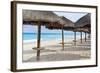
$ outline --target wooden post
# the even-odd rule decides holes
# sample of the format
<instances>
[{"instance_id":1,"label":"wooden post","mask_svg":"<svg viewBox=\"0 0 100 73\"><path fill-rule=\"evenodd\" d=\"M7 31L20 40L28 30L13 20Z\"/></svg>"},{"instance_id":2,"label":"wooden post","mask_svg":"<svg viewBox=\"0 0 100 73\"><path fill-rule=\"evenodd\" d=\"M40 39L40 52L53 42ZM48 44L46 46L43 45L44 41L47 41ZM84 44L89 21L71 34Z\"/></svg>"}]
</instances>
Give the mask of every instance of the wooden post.
<instances>
[{"instance_id":1,"label":"wooden post","mask_svg":"<svg viewBox=\"0 0 100 73\"><path fill-rule=\"evenodd\" d=\"M86 31L85 34L85 43L87 38L86 37Z\"/></svg>"},{"instance_id":2,"label":"wooden post","mask_svg":"<svg viewBox=\"0 0 100 73\"><path fill-rule=\"evenodd\" d=\"M63 25L62 28L62 50L64 50L64 36Z\"/></svg>"},{"instance_id":3,"label":"wooden post","mask_svg":"<svg viewBox=\"0 0 100 73\"><path fill-rule=\"evenodd\" d=\"M80 32L81 36L81 40L80 38L82 44L82 32Z\"/></svg>"},{"instance_id":4,"label":"wooden post","mask_svg":"<svg viewBox=\"0 0 100 73\"><path fill-rule=\"evenodd\" d=\"M88 33L88 38L90 38L90 33Z\"/></svg>"},{"instance_id":5,"label":"wooden post","mask_svg":"<svg viewBox=\"0 0 100 73\"><path fill-rule=\"evenodd\" d=\"M74 31L74 45L76 45L76 31Z\"/></svg>"},{"instance_id":6,"label":"wooden post","mask_svg":"<svg viewBox=\"0 0 100 73\"><path fill-rule=\"evenodd\" d=\"M40 48L41 36L41 25L39 21L38 24L38 28L37 41L37 61L40 60Z\"/></svg>"}]
</instances>

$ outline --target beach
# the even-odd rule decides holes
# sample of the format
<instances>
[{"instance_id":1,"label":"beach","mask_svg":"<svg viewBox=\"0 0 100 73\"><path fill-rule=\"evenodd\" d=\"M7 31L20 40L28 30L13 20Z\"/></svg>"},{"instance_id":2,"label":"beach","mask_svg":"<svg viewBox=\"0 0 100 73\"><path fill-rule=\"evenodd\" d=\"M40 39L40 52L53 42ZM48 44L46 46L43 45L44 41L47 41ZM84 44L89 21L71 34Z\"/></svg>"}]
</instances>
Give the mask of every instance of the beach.
<instances>
[{"instance_id":1,"label":"beach","mask_svg":"<svg viewBox=\"0 0 100 73\"><path fill-rule=\"evenodd\" d=\"M84 38L82 43L80 43L80 39L77 39L76 45L74 45L74 43L72 39L67 39L67 38L63 41L65 42L64 46L64 50L62 50L62 47L61 40L55 40L43 41L42 39L41 43L41 47L42 49L40 51L40 60L39 60L40 62L45 61L57 61L72 60L79 60L90 59L91 55L91 50L90 39L89 39L85 42ZM23 42L23 62L34 62L38 61L36 59L37 50L33 48L37 46L37 45L36 41L32 42L33 41L28 42L30 41L26 42Z\"/></svg>"}]
</instances>

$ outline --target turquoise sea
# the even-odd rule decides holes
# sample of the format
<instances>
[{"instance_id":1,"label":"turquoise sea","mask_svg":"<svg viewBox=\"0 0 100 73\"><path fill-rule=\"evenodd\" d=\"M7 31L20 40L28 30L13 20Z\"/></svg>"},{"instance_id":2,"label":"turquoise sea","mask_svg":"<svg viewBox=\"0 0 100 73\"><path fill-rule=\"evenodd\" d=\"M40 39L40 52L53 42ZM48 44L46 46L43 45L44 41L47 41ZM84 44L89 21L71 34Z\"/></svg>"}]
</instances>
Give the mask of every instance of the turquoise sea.
<instances>
[{"instance_id":1,"label":"turquoise sea","mask_svg":"<svg viewBox=\"0 0 100 73\"><path fill-rule=\"evenodd\" d=\"M41 33L41 40L57 40L62 38L62 37L61 33ZM23 33L23 40L36 40L37 38L37 33ZM64 38L71 39L71 38L74 39L74 33L73 32L71 33L64 33ZM76 33L77 36L81 35L79 34L81 33ZM84 35L84 34L83 33L83 35Z\"/></svg>"}]
</instances>

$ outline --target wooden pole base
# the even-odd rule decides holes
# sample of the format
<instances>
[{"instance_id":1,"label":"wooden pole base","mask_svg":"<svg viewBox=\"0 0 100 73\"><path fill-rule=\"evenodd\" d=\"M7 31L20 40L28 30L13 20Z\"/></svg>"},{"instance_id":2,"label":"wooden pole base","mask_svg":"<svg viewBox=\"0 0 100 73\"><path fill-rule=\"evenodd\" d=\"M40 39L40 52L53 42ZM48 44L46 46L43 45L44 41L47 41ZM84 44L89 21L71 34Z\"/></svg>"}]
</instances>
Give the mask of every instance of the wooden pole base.
<instances>
[{"instance_id":1,"label":"wooden pole base","mask_svg":"<svg viewBox=\"0 0 100 73\"><path fill-rule=\"evenodd\" d=\"M40 59L40 50L37 50L37 61L41 60Z\"/></svg>"}]
</instances>

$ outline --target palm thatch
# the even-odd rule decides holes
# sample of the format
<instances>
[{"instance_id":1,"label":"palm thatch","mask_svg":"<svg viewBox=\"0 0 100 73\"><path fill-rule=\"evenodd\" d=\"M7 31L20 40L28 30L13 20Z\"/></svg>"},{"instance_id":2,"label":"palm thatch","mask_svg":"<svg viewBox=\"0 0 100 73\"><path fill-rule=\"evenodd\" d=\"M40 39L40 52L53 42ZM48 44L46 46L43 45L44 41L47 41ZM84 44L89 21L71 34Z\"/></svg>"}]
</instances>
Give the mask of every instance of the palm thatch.
<instances>
[{"instance_id":1,"label":"palm thatch","mask_svg":"<svg viewBox=\"0 0 100 73\"><path fill-rule=\"evenodd\" d=\"M71 32L74 28L74 23L70 20L63 16L61 17L60 18L58 22L60 24L64 24L62 25L63 27L63 29L66 30L71 30ZM56 26L56 28L52 26L46 26L46 28L53 29L61 29L62 27L58 27L58 28Z\"/></svg>"},{"instance_id":2,"label":"palm thatch","mask_svg":"<svg viewBox=\"0 0 100 73\"><path fill-rule=\"evenodd\" d=\"M75 30L73 31L80 32L85 32L90 33L89 29L85 28L75 28Z\"/></svg>"},{"instance_id":3,"label":"palm thatch","mask_svg":"<svg viewBox=\"0 0 100 73\"><path fill-rule=\"evenodd\" d=\"M57 22L61 19L57 16L57 15L50 11L43 11L29 10L23 10L23 23L26 23L24 24L29 23L30 23L30 25L33 25L34 22L34 25L38 25L36 23L40 22L41 24L42 25L46 25L51 26L55 27L53 26L57 27L55 26L62 26L62 24ZM32 23L33 24L31 24L31 23Z\"/></svg>"},{"instance_id":4,"label":"palm thatch","mask_svg":"<svg viewBox=\"0 0 100 73\"><path fill-rule=\"evenodd\" d=\"M87 14L78 20L75 24L76 29L74 30L78 31L91 33L91 14L89 13Z\"/></svg>"},{"instance_id":5,"label":"palm thatch","mask_svg":"<svg viewBox=\"0 0 100 73\"><path fill-rule=\"evenodd\" d=\"M61 17L63 21L64 20L66 22L64 26L67 27L73 27L74 29L74 23L70 20L63 16Z\"/></svg>"},{"instance_id":6,"label":"palm thatch","mask_svg":"<svg viewBox=\"0 0 100 73\"><path fill-rule=\"evenodd\" d=\"M91 14L89 12L88 14L79 19L75 24L76 27L90 27L91 25Z\"/></svg>"},{"instance_id":7,"label":"palm thatch","mask_svg":"<svg viewBox=\"0 0 100 73\"><path fill-rule=\"evenodd\" d=\"M75 27L75 26L74 22L73 22L65 17L63 17L65 16L61 17L63 21L64 20L66 23L64 26L64 30L69 30L73 31Z\"/></svg>"}]
</instances>

